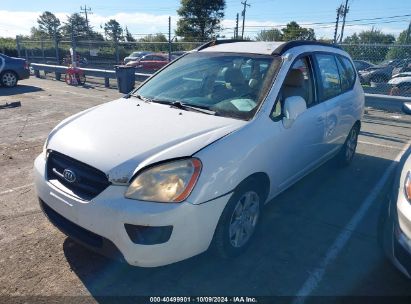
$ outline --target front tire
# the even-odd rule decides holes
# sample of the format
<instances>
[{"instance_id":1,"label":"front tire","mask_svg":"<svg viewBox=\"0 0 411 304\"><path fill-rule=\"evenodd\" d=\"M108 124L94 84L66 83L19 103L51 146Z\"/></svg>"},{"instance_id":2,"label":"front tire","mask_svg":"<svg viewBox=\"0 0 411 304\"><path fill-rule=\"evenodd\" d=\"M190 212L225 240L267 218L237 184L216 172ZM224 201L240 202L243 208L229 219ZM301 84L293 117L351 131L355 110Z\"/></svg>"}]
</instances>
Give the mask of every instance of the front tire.
<instances>
[{"instance_id":1,"label":"front tire","mask_svg":"<svg viewBox=\"0 0 411 304\"><path fill-rule=\"evenodd\" d=\"M3 86L9 88L15 87L16 86L18 82L18 78L16 73L12 71L4 71L0 76L0 81L2 85Z\"/></svg>"},{"instance_id":2,"label":"front tire","mask_svg":"<svg viewBox=\"0 0 411 304\"><path fill-rule=\"evenodd\" d=\"M358 124L355 124L350 131L345 142L338 155L337 154L337 159L340 165L340 166L345 167L350 165L354 157L356 150L356 149L358 142L358 137L360 129Z\"/></svg>"},{"instance_id":3,"label":"front tire","mask_svg":"<svg viewBox=\"0 0 411 304\"><path fill-rule=\"evenodd\" d=\"M213 249L216 254L223 258L228 258L237 256L244 252L251 242L260 221L260 210L263 203L261 193L256 182L252 181L238 188L231 197L221 216L214 235L213 244Z\"/></svg>"}]
</instances>

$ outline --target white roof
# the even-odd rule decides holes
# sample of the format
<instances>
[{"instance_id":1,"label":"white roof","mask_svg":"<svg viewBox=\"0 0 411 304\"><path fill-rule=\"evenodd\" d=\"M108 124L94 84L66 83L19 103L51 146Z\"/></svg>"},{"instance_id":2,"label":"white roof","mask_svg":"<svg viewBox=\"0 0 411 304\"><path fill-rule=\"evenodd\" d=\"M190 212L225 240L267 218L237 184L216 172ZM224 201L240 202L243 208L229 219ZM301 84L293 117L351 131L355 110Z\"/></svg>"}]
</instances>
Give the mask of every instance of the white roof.
<instances>
[{"instance_id":1,"label":"white roof","mask_svg":"<svg viewBox=\"0 0 411 304\"><path fill-rule=\"evenodd\" d=\"M276 49L280 46L286 42L234 42L232 43L223 43L208 47L199 52L228 52L243 53L264 54L270 55Z\"/></svg>"}]
</instances>

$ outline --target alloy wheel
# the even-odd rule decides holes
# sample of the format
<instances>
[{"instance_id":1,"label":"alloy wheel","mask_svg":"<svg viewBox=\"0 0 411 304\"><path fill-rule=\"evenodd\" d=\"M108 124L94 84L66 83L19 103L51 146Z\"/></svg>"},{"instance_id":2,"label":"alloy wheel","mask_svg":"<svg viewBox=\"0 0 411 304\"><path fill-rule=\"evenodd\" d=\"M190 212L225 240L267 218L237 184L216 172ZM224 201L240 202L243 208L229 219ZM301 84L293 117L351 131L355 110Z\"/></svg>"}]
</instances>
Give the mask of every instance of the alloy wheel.
<instances>
[{"instance_id":1,"label":"alloy wheel","mask_svg":"<svg viewBox=\"0 0 411 304\"><path fill-rule=\"evenodd\" d=\"M257 224L260 210L259 209L259 197L257 193L253 191L248 191L241 196L237 203L231 216L229 227L229 236L230 242L232 246L238 248L243 246L246 244L253 234Z\"/></svg>"},{"instance_id":2,"label":"alloy wheel","mask_svg":"<svg viewBox=\"0 0 411 304\"><path fill-rule=\"evenodd\" d=\"M15 74L11 72L5 72L2 77L2 84L8 87L12 87L16 85L17 81L17 78Z\"/></svg>"},{"instance_id":3,"label":"alloy wheel","mask_svg":"<svg viewBox=\"0 0 411 304\"><path fill-rule=\"evenodd\" d=\"M347 160L351 160L351 159L354 155L356 148L357 144L357 140L358 136L356 128L353 128L350 133L349 137L347 141L345 154Z\"/></svg>"}]
</instances>

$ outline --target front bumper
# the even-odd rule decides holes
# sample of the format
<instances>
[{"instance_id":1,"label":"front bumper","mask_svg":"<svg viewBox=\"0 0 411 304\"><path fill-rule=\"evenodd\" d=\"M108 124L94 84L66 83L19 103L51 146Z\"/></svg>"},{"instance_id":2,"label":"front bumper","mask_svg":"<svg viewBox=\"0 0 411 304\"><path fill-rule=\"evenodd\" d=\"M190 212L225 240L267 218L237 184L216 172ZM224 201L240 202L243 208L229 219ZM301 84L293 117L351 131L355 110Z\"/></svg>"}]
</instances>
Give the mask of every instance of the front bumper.
<instances>
[{"instance_id":1,"label":"front bumper","mask_svg":"<svg viewBox=\"0 0 411 304\"><path fill-rule=\"evenodd\" d=\"M44 155L40 155L35 161L34 167L35 183L38 195L41 201L54 212L75 225L110 242L120 251L121 255L127 263L137 266L150 267L165 265L185 259L201 253L208 249L213 237L214 232L221 214L231 194L216 199L206 203L197 205L186 202L172 204L168 203L157 203L137 201L124 198L127 186L110 186L91 201L81 200L59 189L47 181L45 175L45 163ZM173 226L171 235L167 242L153 245L147 245L135 244L130 238L125 229L125 224L144 226ZM98 246L87 246L96 251L104 251ZM77 236L72 237L79 240ZM84 240L79 239L84 244Z\"/></svg>"}]
</instances>

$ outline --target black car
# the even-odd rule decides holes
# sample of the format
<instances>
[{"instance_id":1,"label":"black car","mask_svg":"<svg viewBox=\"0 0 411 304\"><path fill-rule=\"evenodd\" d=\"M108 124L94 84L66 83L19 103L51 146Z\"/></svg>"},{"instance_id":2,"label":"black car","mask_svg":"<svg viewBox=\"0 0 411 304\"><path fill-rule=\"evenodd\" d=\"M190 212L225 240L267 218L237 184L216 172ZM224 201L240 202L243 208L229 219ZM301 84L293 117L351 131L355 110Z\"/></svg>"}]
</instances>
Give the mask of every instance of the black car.
<instances>
[{"instance_id":1,"label":"black car","mask_svg":"<svg viewBox=\"0 0 411 304\"><path fill-rule=\"evenodd\" d=\"M375 66L375 65L367 61L363 60L353 60L353 62L357 71L360 71L365 70L371 67Z\"/></svg>"},{"instance_id":2,"label":"black car","mask_svg":"<svg viewBox=\"0 0 411 304\"><path fill-rule=\"evenodd\" d=\"M25 59L10 57L0 53L0 86L9 87L13 87L17 85L18 81L24 79L28 79L30 75L29 67Z\"/></svg>"}]
</instances>

